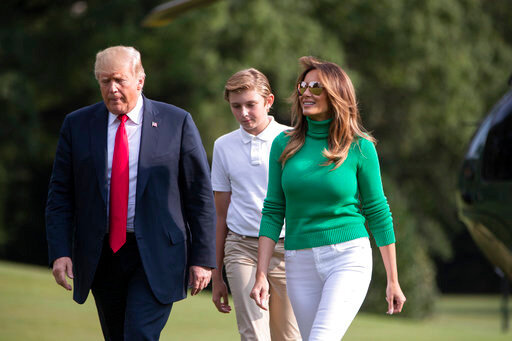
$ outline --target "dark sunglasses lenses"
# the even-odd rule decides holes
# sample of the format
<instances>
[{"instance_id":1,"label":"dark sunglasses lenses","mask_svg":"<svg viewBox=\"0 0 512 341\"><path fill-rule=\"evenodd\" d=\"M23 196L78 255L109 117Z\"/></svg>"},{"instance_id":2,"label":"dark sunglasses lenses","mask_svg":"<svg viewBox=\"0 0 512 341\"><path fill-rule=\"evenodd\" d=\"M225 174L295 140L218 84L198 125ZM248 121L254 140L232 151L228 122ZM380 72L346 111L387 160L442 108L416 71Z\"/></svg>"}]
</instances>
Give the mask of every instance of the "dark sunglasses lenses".
<instances>
[{"instance_id":1,"label":"dark sunglasses lenses","mask_svg":"<svg viewBox=\"0 0 512 341\"><path fill-rule=\"evenodd\" d=\"M308 84L304 81L298 84L298 91L301 96L306 92L307 88L309 88L311 93L316 96L320 95L322 93L323 89L323 88L319 82L311 82Z\"/></svg>"}]
</instances>

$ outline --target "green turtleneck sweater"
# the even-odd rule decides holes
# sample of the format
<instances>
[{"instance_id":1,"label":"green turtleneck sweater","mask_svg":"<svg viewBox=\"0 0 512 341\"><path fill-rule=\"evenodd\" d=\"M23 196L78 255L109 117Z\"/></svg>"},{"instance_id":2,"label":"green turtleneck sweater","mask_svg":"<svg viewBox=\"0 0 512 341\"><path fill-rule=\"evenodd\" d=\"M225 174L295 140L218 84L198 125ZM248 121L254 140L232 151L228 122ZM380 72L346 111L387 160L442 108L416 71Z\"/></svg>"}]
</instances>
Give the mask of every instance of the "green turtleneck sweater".
<instances>
[{"instance_id":1,"label":"green turtleneck sweater","mask_svg":"<svg viewBox=\"0 0 512 341\"><path fill-rule=\"evenodd\" d=\"M302 249L334 244L368 236L365 226L366 221L378 247L396 242L395 238L390 210L382 186L378 157L373 143L363 138L359 138L352 144L347 158L340 167L332 171L334 165L325 166L321 165L327 160L321 152L328 147L327 137L331 120L321 121L312 121L307 116L308 129L305 142L301 149L287 161L283 168L279 159L289 139L283 132L275 138L270 153L268 190L263 209L259 235L268 237L277 242L285 217L286 222L285 249L290 250Z\"/></svg>"}]
</instances>

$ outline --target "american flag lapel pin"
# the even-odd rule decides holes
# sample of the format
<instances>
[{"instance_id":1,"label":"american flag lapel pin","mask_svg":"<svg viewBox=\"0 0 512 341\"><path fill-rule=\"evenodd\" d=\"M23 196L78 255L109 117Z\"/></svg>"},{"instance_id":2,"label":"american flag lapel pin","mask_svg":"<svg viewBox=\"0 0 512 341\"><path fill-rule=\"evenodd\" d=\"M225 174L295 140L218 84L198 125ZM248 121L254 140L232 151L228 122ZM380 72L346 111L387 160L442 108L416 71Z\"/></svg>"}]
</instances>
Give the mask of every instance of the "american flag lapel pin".
<instances>
[{"instance_id":1,"label":"american flag lapel pin","mask_svg":"<svg viewBox=\"0 0 512 341\"><path fill-rule=\"evenodd\" d=\"M158 123L153 121L152 123L152 127L158 127Z\"/></svg>"}]
</instances>

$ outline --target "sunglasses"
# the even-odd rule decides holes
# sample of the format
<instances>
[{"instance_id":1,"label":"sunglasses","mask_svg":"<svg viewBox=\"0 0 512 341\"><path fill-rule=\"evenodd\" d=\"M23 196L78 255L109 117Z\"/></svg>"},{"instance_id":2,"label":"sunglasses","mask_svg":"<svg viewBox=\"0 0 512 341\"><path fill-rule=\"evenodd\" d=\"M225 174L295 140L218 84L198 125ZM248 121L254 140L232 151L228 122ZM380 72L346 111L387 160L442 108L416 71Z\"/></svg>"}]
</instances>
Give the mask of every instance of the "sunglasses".
<instances>
[{"instance_id":1,"label":"sunglasses","mask_svg":"<svg viewBox=\"0 0 512 341\"><path fill-rule=\"evenodd\" d=\"M309 87L311 93L316 96L318 96L322 93L324 88L323 87L320 82L314 81L310 82L309 84L304 81L302 81L302 82L298 84L297 90L299 96L302 96L306 91Z\"/></svg>"}]
</instances>

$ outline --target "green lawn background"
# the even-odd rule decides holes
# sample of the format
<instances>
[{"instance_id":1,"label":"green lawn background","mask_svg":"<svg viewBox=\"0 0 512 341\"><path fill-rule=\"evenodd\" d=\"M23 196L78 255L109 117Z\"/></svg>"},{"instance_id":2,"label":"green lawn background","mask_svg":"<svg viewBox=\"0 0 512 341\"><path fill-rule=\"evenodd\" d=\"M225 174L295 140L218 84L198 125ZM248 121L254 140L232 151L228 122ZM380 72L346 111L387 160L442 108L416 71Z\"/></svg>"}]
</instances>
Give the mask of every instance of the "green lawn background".
<instances>
[{"instance_id":1,"label":"green lawn background","mask_svg":"<svg viewBox=\"0 0 512 341\"><path fill-rule=\"evenodd\" d=\"M92 297L83 306L72 302L71 294L55 284L50 270L45 268L4 262L0 262L0 341L89 340L103 340ZM354 321L344 339L349 341L364 340L420 340L455 340L474 341L512 340L512 332L501 333L500 297L496 296L443 296L437 304L436 315L424 320L414 320L384 315L385 305L383 301L383 315L360 313ZM208 292L194 297L190 297L175 304L168 322L161 336L161 340L193 341L198 340L239 340L234 313L226 314L219 314L211 302L210 294ZM407 301L408 306L415 302Z\"/></svg>"}]
</instances>

